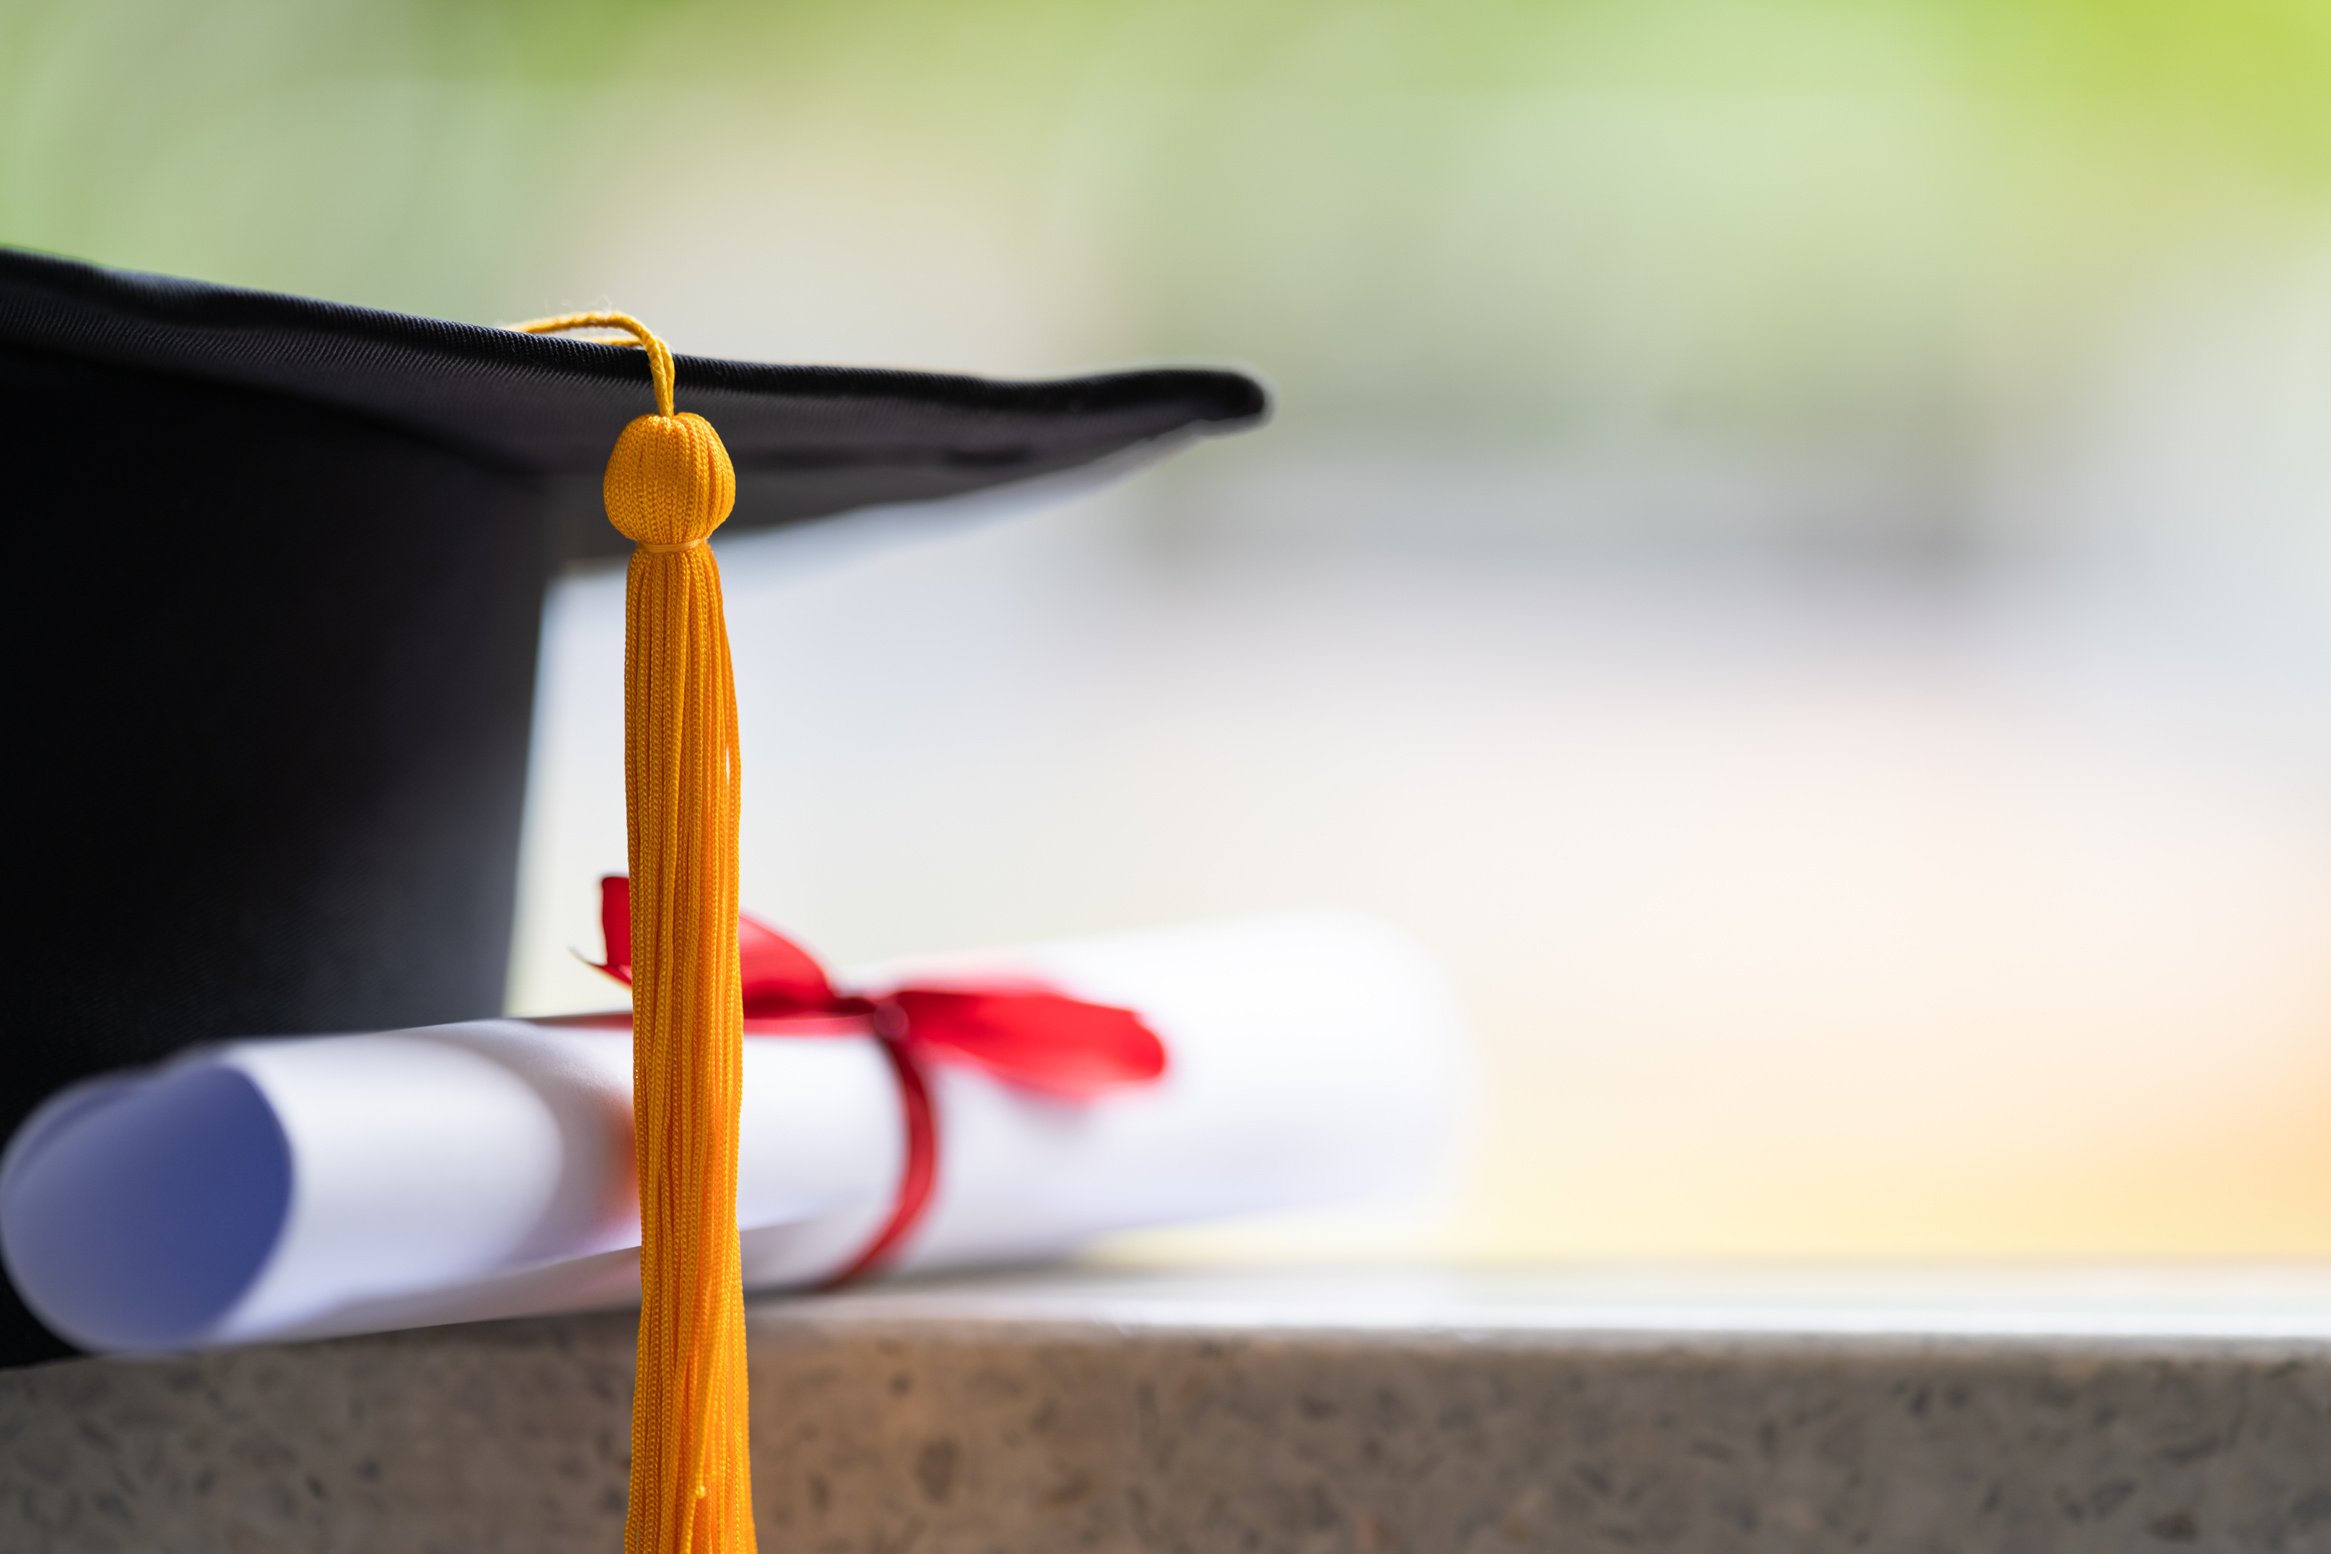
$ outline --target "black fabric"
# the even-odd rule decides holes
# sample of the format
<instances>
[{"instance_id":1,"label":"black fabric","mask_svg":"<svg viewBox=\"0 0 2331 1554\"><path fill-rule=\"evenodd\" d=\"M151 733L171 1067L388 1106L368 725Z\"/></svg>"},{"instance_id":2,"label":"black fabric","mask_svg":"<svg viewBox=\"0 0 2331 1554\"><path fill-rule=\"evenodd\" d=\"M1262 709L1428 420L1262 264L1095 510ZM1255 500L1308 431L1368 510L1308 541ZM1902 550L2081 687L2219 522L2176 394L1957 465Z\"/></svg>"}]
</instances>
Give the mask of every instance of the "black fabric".
<instances>
[{"instance_id":1,"label":"black fabric","mask_svg":"<svg viewBox=\"0 0 2331 1554\"><path fill-rule=\"evenodd\" d=\"M0 417L9 428L8 715L20 824L7 839L14 965L0 1065L0 1137L59 1085L208 1039L434 1023L498 1011L508 953L540 605L551 572L608 533L590 488L620 426L650 403L639 353L141 276L0 250ZM859 506L970 491L1258 418L1261 391L1232 373L1162 371L1025 385L901 373L680 360L681 399L716 422L741 471L737 525L788 523ZM69 1352L0 1290L0 1365Z\"/></svg>"},{"instance_id":2,"label":"black fabric","mask_svg":"<svg viewBox=\"0 0 2331 1554\"><path fill-rule=\"evenodd\" d=\"M649 405L647 362L640 351L130 272L0 248L0 344L278 393L353 412L516 472L596 477L619 430ZM681 407L703 413L719 430L739 473L739 501L732 525L773 526L875 504L943 498L1088 464L1133 449L1253 425L1267 412L1266 396L1253 379L1225 370L1157 369L1058 380L1016 381L858 368L770 365L678 356ZM558 532L574 554L610 553L622 543L588 505L576 504Z\"/></svg>"}]
</instances>

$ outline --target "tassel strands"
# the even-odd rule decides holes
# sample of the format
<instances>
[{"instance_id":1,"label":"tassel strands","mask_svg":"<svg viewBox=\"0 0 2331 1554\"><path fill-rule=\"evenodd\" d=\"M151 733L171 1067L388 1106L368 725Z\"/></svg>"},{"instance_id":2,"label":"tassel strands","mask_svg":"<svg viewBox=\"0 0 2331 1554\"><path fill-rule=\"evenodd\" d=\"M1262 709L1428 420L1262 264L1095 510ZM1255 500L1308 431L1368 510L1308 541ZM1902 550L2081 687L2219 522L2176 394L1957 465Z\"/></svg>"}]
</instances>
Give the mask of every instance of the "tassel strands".
<instances>
[{"instance_id":1,"label":"tassel strands","mask_svg":"<svg viewBox=\"0 0 2331 1554\"><path fill-rule=\"evenodd\" d=\"M625 727L627 813L632 915L635 1145L642 1227L640 1316L626 1554L752 1554L745 1341L736 1205L743 1034L737 932L740 768L733 678L718 566L706 541L734 506L734 470L716 431L698 415L674 412L673 359L661 340L626 314L585 312L516 326L534 333L590 328L620 330L647 351L658 409L624 428L605 471L604 500L611 523L634 543L626 594Z\"/></svg>"}]
</instances>

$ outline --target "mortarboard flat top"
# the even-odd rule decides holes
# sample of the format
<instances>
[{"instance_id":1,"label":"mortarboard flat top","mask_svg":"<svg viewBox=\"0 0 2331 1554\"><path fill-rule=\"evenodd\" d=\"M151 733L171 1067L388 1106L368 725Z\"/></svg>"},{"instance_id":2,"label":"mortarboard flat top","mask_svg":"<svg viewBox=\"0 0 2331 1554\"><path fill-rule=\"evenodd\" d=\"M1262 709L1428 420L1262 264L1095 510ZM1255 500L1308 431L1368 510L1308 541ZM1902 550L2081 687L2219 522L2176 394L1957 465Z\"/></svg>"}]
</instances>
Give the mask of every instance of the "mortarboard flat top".
<instances>
[{"instance_id":1,"label":"mortarboard flat top","mask_svg":"<svg viewBox=\"0 0 2331 1554\"><path fill-rule=\"evenodd\" d=\"M0 248L0 346L294 397L411 432L519 474L597 476L619 430L645 403L648 369L640 353L581 341L134 272ZM677 356L682 403L717 425L739 473L739 526L781 524L870 505L943 498L1068 469L1164 440L1247 428L1267 414L1266 396L1255 380L1235 372L1174 367L1028 382L857 367L779 365ZM584 548L611 552L623 544L592 512Z\"/></svg>"}]
</instances>

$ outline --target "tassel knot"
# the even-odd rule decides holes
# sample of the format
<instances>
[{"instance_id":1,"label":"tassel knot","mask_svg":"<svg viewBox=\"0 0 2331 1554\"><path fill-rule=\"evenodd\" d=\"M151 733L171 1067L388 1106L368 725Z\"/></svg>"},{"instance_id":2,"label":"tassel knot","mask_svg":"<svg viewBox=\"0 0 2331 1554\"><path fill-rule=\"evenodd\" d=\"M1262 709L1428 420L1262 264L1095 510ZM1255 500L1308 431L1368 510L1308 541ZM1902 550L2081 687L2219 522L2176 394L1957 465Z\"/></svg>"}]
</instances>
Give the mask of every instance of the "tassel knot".
<instances>
[{"instance_id":1,"label":"tassel knot","mask_svg":"<svg viewBox=\"0 0 2331 1554\"><path fill-rule=\"evenodd\" d=\"M676 415L644 414L626 425L607 464L603 486L604 505L613 526L633 542L658 551L686 547L706 539L729 515L736 499L733 463L713 427L699 415L684 412Z\"/></svg>"}]
</instances>

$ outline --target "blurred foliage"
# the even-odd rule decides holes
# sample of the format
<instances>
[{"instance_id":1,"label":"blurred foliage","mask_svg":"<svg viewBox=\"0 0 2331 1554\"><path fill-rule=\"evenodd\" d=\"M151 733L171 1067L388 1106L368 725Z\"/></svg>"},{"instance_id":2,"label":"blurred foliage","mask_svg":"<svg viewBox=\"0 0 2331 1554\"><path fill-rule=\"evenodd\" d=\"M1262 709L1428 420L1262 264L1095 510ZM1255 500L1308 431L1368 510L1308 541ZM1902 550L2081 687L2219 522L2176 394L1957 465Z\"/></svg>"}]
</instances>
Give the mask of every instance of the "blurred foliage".
<instances>
[{"instance_id":1,"label":"blurred foliage","mask_svg":"<svg viewBox=\"0 0 2331 1554\"><path fill-rule=\"evenodd\" d=\"M754 244L773 290L841 285L796 250L888 250L867 281L963 307L1018 284L1063 321L1025 340L977 338L1003 369L1065 368L1103 354L1245 356L1302 385L1304 413L1562 429L1675 425L1883 436L1949 419L1973 382L2009 396L2082 348L2201 249L2321 230L2331 192L2331 7L2315 0L1909 0L1881 7L1832 0L996 1L516 0L20 0L0 12L0 240L132 265L476 318L593 297L609 272L600 234L628 223L678 254L707 245ZM793 314L772 334L848 354L897 347ZM741 259L703 285L755 274Z\"/></svg>"}]
</instances>

